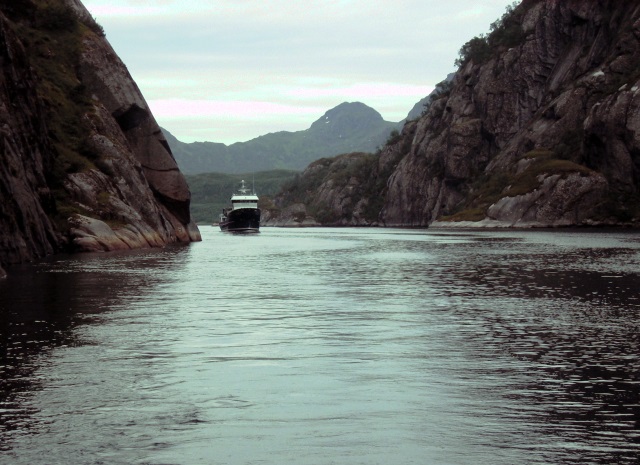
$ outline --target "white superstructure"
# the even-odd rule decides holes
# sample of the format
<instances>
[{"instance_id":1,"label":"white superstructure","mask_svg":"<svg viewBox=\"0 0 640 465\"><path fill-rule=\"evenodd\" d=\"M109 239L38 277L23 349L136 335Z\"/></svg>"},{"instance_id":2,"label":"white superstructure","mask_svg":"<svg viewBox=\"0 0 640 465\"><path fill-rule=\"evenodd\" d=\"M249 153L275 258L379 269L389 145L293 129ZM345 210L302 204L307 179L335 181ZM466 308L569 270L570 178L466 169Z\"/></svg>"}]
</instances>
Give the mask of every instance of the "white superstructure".
<instances>
[{"instance_id":1,"label":"white superstructure","mask_svg":"<svg viewBox=\"0 0 640 465\"><path fill-rule=\"evenodd\" d=\"M239 194L233 194L231 198L232 208L234 210L242 208L250 208L254 209L258 208L258 196L254 193L249 194L249 189L246 188L244 179L241 182L241 186L239 190Z\"/></svg>"}]
</instances>

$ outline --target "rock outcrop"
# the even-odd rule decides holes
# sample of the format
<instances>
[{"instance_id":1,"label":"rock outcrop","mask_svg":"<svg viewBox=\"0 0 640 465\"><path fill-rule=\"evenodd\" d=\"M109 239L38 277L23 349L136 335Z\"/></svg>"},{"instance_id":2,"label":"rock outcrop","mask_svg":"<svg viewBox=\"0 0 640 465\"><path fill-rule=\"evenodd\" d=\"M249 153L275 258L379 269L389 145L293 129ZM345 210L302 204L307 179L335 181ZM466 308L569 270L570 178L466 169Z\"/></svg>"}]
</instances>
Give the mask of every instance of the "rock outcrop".
<instances>
[{"instance_id":1,"label":"rock outcrop","mask_svg":"<svg viewBox=\"0 0 640 465\"><path fill-rule=\"evenodd\" d=\"M498 48L486 61L477 62L470 58L459 69L450 92L434 102L426 115L420 119L409 151L389 180L385 204L380 217L386 225L428 225L438 218L453 220L492 220L491 225L520 226L559 226L589 224L618 224L640 219L637 204L640 182L640 103L638 59L640 55L640 5L636 2L595 1L587 3L573 0L564 1L523 1L512 16L520 28L518 43Z\"/></svg>"},{"instance_id":2,"label":"rock outcrop","mask_svg":"<svg viewBox=\"0 0 640 465\"><path fill-rule=\"evenodd\" d=\"M200 240L199 230L189 217L190 192L161 131L136 84L105 38L103 32L79 0L59 0L47 2L32 0L17 2L0 0L0 129L2 150L0 154L0 265L30 260L60 251L99 251L156 246Z\"/></svg>"},{"instance_id":3,"label":"rock outcrop","mask_svg":"<svg viewBox=\"0 0 640 465\"><path fill-rule=\"evenodd\" d=\"M589 225L639 225L640 221L640 8L639 2L556 0L525 0L493 25L491 35L472 39L461 49L460 66L452 81L430 100L429 108L421 117L411 122L377 154L378 158L368 167L366 184L382 186L370 194L362 187L363 201L380 200L380 208L369 224L396 226L462 225L520 227L543 227ZM334 213L328 224L350 224L350 213L340 217L338 205L358 187L352 181L327 183L295 201L319 210L324 206ZM285 209L291 190L275 200L280 208ZM304 174L299 182L308 182ZM344 189L351 182L351 192Z\"/></svg>"},{"instance_id":4,"label":"rock outcrop","mask_svg":"<svg viewBox=\"0 0 640 465\"><path fill-rule=\"evenodd\" d=\"M54 157L50 142L47 136L46 118L43 104L37 95L38 78L31 68L27 54L6 17L0 13L0 204L0 265L22 261L52 253L61 239L48 215L52 212L55 202L45 174L52 169Z\"/></svg>"}]
</instances>

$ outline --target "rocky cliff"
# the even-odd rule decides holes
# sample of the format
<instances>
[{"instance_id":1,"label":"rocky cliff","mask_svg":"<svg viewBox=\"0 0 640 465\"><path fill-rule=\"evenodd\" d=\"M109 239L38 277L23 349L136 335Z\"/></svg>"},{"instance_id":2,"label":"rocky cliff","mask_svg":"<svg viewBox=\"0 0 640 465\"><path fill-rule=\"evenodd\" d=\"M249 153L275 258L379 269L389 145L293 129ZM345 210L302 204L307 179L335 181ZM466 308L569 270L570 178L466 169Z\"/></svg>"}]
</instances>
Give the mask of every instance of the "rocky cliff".
<instances>
[{"instance_id":1,"label":"rocky cliff","mask_svg":"<svg viewBox=\"0 0 640 465\"><path fill-rule=\"evenodd\" d=\"M580 1L526 0L492 25L491 34L473 39L462 47L458 71L450 85L431 101L428 111L417 120L407 124L399 137L392 141L377 155L376 164L383 165L387 159L398 163L387 178L384 169L375 168L371 175L385 178L384 187L366 199L380 201L382 206L372 224L407 226L427 226L436 223L519 227L606 224L639 224L640 218L640 3L609 0ZM325 203L326 208L340 204L345 191L333 181L332 198ZM352 219L342 216L335 224L347 223Z\"/></svg>"},{"instance_id":2,"label":"rocky cliff","mask_svg":"<svg viewBox=\"0 0 640 465\"><path fill-rule=\"evenodd\" d=\"M29 260L60 251L102 251L164 245L176 241L188 242L200 239L199 230L191 221L189 211L190 195L188 187L161 132L136 84L105 38L104 33L79 0L24 0L20 2L0 0L0 266Z\"/></svg>"}]
</instances>

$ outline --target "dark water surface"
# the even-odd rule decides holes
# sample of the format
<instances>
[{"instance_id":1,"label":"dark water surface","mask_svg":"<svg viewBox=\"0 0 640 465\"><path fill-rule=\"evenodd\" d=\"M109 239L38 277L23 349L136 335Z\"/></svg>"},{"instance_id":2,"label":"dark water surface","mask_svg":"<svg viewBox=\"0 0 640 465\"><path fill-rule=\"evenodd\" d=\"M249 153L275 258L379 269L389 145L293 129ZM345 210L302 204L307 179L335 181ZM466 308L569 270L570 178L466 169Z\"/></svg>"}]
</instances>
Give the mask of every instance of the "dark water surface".
<instances>
[{"instance_id":1,"label":"dark water surface","mask_svg":"<svg viewBox=\"0 0 640 465\"><path fill-rule=\"evenodd\" d=\"M128 253L76 256L8 270L11 276L0 283L0 464L487 464L636 464L640 462L640 232L462 231L363 229L264 229L259 235L237 236L202 227L203 243Z\"/></svg>"}]
</instances>

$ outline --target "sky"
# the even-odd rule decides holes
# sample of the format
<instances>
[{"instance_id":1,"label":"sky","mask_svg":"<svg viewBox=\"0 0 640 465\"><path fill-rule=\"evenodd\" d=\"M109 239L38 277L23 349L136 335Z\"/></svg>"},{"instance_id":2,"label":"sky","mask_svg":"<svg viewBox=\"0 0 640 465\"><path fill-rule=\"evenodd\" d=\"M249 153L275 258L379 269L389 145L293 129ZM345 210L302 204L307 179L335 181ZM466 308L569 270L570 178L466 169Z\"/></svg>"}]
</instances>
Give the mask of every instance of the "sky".
<instances>
[{"instance_id":1,"label":"sky","mask_svg":"<svg viewBox=\"0 0 640 465\"><path fill-rule=\"evenodd\" d=\"M378 111L386 121L401 121L418 101L430 93L453 69L460 47L472 37L489 31L489 25L503 14L512 0L263 0L82 0L83 4L103 27L107 38L136 81L159 124L183 142L205 141L231 143L248 140L271 132L305 130L327 111L343 102L362 102Z\"/></svg>"}]
</instances>

